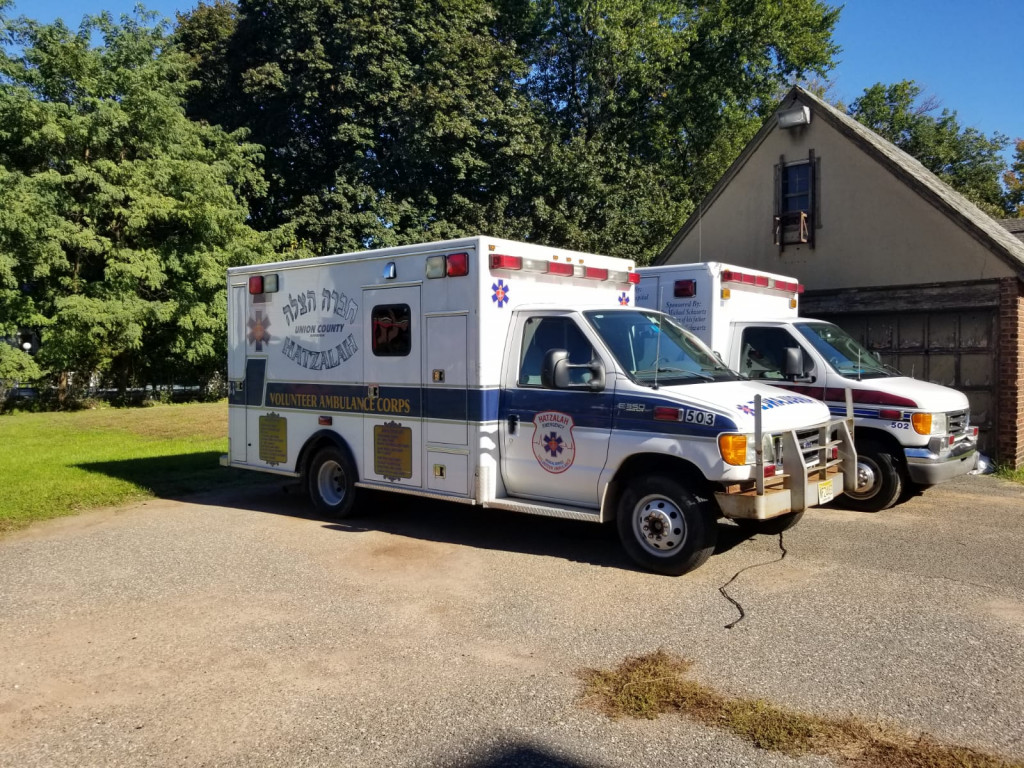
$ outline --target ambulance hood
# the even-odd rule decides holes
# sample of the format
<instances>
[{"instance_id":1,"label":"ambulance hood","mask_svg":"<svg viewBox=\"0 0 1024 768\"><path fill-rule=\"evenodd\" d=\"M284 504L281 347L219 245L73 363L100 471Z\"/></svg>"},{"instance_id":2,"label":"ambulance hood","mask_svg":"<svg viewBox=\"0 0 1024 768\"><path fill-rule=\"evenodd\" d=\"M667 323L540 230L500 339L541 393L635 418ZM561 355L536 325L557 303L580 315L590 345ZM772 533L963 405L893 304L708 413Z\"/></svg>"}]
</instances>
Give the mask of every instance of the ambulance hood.
<instances>
[{"instance_id":1,"label":"ambulance hood","mask_svg":"<svg viewBox=\"0 0 1024 768\"><path fill-rule=\"evenodd\" d=\"M853 391L855 405L861 403L870 403L874 400L869 393L874 392L879 393L878 404L907 408L915 408L930 412L943 412L965 410L969 407L967 396L954 389L940 385L903 376L889 378L867 379L859 382L849 380L845 382ZM892 395L907 401L901 403L894 400L888 400L885 395ZM829 399L833 398L830 390Z\"/></svg>"},{"instance_id":2,"label":"ambulance hood","mask_svg":"<svg viewBox=\"0 0 1024 768\"><path fill-rule=\"evenodd\" d=\"M754 397L761 394L762 426L763 432L776 432L810 427L830 420L829 408L822 402L802 394L793 393L779 388L749 381L731 381L661 387L659 395L676 398L689 407L698 407L727 417L735 422L739 432L754 433Z\"/></svg>"}]
</instances>

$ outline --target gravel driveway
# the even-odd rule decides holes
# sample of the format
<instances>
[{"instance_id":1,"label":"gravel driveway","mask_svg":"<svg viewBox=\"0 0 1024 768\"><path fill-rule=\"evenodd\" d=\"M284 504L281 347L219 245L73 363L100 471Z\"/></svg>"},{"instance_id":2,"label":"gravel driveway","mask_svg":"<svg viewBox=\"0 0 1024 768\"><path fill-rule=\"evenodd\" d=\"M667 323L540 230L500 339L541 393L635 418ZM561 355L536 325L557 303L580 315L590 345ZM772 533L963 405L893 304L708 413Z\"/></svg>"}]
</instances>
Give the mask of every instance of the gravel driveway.
<instances>
[{"instance_id":1,"label":"gravel driveway","mask_svg":"<svg viewBox=\"0 0 1024 768\"><path fill-rule=\"evenodd\" d=\"M721 733L670 715L651 721L613 721L579 706L576 670L663 648L693 659L697 677L735 695L761 697L805 711L877 719L1021 759L1024 753L1024 488L988 477L967 477L876 515L817 509L785 536L745 538L723 521L719 552L698 572L676 579L634 571L610 530L584 523L528 517L394 496L367 495L357 517L340 525L313 518L295 489L270 487L183 501L161 500L45 523L0 541L0 765L7 766L631 766L828 766L820 757L790 758L757 750ZM746 615L730 630L740 613L718 589L749 566L726 589Z\"/></svg>"}]
</instances>

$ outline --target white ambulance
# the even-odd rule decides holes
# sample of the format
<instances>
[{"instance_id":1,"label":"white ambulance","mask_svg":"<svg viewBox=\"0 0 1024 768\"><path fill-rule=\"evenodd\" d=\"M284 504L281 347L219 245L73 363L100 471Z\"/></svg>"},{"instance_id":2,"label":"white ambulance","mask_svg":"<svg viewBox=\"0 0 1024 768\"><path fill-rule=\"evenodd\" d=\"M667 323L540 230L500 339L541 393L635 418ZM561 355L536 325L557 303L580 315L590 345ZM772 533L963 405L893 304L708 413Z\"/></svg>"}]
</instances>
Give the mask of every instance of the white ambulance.
<instances>
[{"instance_id":1,"label":"white ambulance","mask_svg":"<svg viewBox=\"0 0 1024 768\"><path fill-rule=\"evenodd\" d=\"M642 567L679 575L700 565L714 549L719 515L777 531L793 523L805 509L842 494L855 459L848 424L815 399L742 379L722 364L704 344L662 313L635 308L633 285L639 280L630 261L484 237L455 240L229 269L229 450L225 465L303 478L316 508L327 516L349 515L358 489L372 488L505 510L600 522L616 519L625 549Z\"/></svg>"},{"instance_id":2,"label":"white ambulance","mask_svg":"<svg viewBox=\"0 0 1024 768\"><path fill-rule=\"evenodd\" d=\"M957 390L900 375L835 324L798 316L798 300L803 288L793 278L714 262L643 268L637 291L637 305L665 311L707 343L730 367L752 380L758 380L826 401L834 413L845 413L846 392L851 390L855 420L855 444L858 457L856 489L848 490L841 502L845 507L872 512L890 507L915 487L925 488L969 471L977 465L977 427L970 427L968 399Z\"/></svg>"}]
</instances>

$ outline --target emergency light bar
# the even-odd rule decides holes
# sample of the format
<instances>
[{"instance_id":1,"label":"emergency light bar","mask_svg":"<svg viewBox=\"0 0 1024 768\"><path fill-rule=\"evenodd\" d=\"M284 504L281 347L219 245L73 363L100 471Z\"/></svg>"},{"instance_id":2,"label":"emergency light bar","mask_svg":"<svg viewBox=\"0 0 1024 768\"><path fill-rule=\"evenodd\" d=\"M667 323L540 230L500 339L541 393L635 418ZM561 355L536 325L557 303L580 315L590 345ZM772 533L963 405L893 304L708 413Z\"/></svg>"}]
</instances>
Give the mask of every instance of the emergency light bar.
<instances>
[{"instance_id":1,"label":"emergency light bar","mask_svg":"<svg viewBox=\"0 0 1024 768\"><path fill-rule=\"evenodd\" d=\"M432 256L427 258L425 272L427 278L432 279L447 277L466 276L469 270L468 266L469 258L467 253L457 253L453 254Z\"/></svg>"},{"instance_id":2,"label":"emergency light bar","mask_svg":"<svg viewBox=\"0 0 1024 768\"><path fill-rule=\"evenodd\" d=\"M279 289L279 277L276 273L269 275L258 275L250 276L248 280L248 293L251 295L259 295L269 293L276 293Z\"/></svg>"},{"instance_id":3,"label":"emergency light bar","mask_svg":"<svg viewBox=\"0 0 1024 768\"><path fill-rule=\"evenodd\" d=\"M723 270L721 274L722 283L731 282L758 287L765 287L787 292L794 292L801 295L804 291L804 286L800 283L776 279L761 275L756 275L729 270Z\"/></svg>"},{"instance_id":4,"label":"emergency light bar","mask_svg":"<svg viewBox=\"0 0 1024 768\"><path fill-rule=\"evenodd\" d=\"M516 256L497 254L489 254L489 266L491 270L521 270L565 277L579 277L587 279L637 285L640 281L640 275L635 272L616 271L605 268L584 266L582 263L574 265L569 258L566 262L531 259L526 259Z\"/></svg>"}]
</instances>

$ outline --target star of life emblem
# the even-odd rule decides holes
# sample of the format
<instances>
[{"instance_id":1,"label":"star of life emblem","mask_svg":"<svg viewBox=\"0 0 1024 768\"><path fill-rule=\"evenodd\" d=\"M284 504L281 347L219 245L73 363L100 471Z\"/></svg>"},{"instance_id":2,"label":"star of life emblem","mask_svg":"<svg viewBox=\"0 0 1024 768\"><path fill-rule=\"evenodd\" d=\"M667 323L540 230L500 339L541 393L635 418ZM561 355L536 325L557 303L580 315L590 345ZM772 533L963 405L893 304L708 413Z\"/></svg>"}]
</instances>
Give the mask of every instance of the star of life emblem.
<instances>
[{"instance_id":1,"label":"star of life emblem","mask_svg":"<svg viewBox=\"0 0 1024 768\"><path fill-rule=\"evenodd\" d=\"M533 452L540 466L549 473L558 474L570 469L575 457L575 445L572 434L573 420L571 416L560 412L549 411L538 413L534 418L534 433L532 442Z\"/></svg>"}]
</instances>

